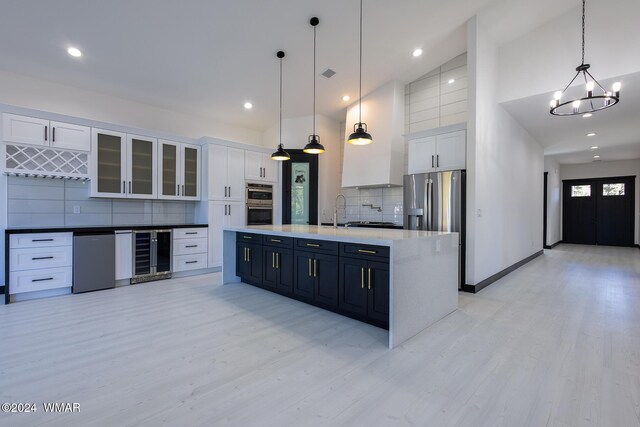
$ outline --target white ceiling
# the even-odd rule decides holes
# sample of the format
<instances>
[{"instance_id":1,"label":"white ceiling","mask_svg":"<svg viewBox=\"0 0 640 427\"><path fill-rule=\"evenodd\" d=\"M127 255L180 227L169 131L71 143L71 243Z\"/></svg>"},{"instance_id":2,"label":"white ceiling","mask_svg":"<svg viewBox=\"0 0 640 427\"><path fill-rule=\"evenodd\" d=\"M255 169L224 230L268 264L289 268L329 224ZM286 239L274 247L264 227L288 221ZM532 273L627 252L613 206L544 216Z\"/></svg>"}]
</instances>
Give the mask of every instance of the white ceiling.
<instances>
[{"instance_id":1,"label":"white ceiling","mask_svg":"<svg viewBox=\"0 0 640 427\"><path fill-rule=\"evenodd\" d=\"M503 103L504 108L508 111L544 146L545 155L553 155L561 164L576 163L584 163L593 161L593 154L599 154L602 161L611 160L621 160L640 157L640 72L601 81L604 87L611 87L612 82L619 81L623 84L620 103L608 109L595 113L589 119L580 116L562 117L553 116L549 113L548 102L554 97L552 92ZM581 86L569 89L574 92L584 90ZM599 146L597 153L590 150L590 146ZM597 136L591 137L585 136L591 132L596 132ZM568 70L568 80L572 77L571 70Z\"/></svg>"},{"instance_id":2,"label":"white ceiling","mask_svg":"<svg viewBox=\"0 0 640 427\"><path fill-rule=\"evenodd\" d=\"M339 98L346 93L357 98L358 0L280 0L276 2L253 0L59 0L55 1L22 0L3 3L0 15L0 69L57 82L263 131L277 120L278 94L278 63L274 53L282 48L287 54L284 64L284 117L293 117L311 114L312 76L312 30L307 21L314 15L320 18L318 30L318 74L328 67L338 72L332 79L318 78L318 112L338 118L346 106ZM491 4L494 0L366 0L364 12L364 94L393 78L408 83L466 50L465 22L480 10ZM503 42L566 11L569 0L542 0L535 2L520 0L500 0L490 11L495 20L492 31L499 42ZM64 50L70 45L78 46L85 54L79 61L69 57ZM421 58L412 58L411 53L418 46L425 52ZM242 108L245 101L253 101L254 109L248 112Z\"/></svg>"}]
</instances>

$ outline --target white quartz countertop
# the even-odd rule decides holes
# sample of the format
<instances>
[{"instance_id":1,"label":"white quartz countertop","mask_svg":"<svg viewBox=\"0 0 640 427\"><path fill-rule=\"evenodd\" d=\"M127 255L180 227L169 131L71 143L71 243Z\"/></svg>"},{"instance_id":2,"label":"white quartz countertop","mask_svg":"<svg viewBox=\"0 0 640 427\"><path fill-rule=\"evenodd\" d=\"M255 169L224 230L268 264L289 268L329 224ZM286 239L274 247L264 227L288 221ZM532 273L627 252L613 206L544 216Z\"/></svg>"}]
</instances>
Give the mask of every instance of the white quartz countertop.
<instances>
[{"instance_id":1,"label":"white quartz countertop","mask_svg":"<svg viewBox=\"0 0 640 427\"><path fill-rule=\"evenodd\" d=\"M339 228L335 229L331 226L299 225L262 225L260 226L224 227L224 231L243 232L261 234L276 235L288 237L313 239L335 241L353 243L359 243L389 246L395 241L401 241L415 239L429 239L446 235L456 234L458 233L389 229L359 228Z\"/></svg>"}]
</instances>

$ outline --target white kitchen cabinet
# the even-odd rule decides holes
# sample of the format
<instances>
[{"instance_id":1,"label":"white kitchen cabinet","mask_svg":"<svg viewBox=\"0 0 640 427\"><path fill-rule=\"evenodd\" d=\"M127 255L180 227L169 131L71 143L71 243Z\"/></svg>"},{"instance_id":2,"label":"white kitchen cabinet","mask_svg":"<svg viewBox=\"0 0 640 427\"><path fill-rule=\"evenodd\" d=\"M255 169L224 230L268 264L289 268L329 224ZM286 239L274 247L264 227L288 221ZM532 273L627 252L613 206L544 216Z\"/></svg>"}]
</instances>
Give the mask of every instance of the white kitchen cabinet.
<instances>
[{"instance_id":1,"label":"white kitchen cabinet","mask_svg":"<svg viewBox=\"0 0 640 427\"><path fill-rule=\"evenodd\" d=\"M53 148L63 149L77 151L90 151L91 145L91 133L89 127L42 119L5 113L3 116L3 138L5 142L11 142L19 144L24 144L44 146L49 146Z\"/></svg>"},{"instance_id":2,"label":"white kitchen cabinet","mask_svg":"<svg viewBox=\"0 0 640 427\"><path fill-rule=\"evenodd\" d=\"M275 182L277 179L277 168L276 161L272 160L270 156L265 153L249 151L245 151L245 179L248 181L258 182L262 181Z\"/></svg>"},{"instance_id":3,"label":"white kitchen cabinet","mask_svg":"<svg viewBox=\"0 0 640 427\"><path fill-rule=\"evenodd\" d=\"M119 230L115 232L115 250L116 254L115 259L115 266L116 272L115 276L116 280L121 280L130 279L132 276L132 230L125 230L121 231Z\"/></svg>"},{"instance_id":4,"label":"white kitchen cabinet","mask_svg":"<svg viewBox=\"0 0 640 427\"><path fill-rule=\"evenodd\" d=\"M245 195L245 154L244 150L218 145L210 144L208 148L208 196L209 200L244 201Z\"/></svg>"},{"instance_id":5,"label":"white kitchen cabinet","mask_svg":"<svg viewBox=\"0 0 640 427\"><path fill-rule=\"evenodd\" d=\"M466 169L466 131L460 130L431 136L413 139L408 142L408 174L453 170Z\"/></svg>"},{"instance_id":6,"label":"white kitchen cabinet","mask_svg":"<svg viewBox=\"0 0 640 427\"><path fill-rule=\"evenodd\" d=\"M183 228L183 229L173 229L173 260L173 271L177 272L195 270L207 268L209 248L208 247L208 228Z\"/></svg>"},{"instance_id":7,"label":"white kitchen cabinet","mask_svg":"<svg viewBox=\"0 0 640 427\"><path fill-rule=\"evenodd\" d=\"M91 197L150 199L157 198L157 139L134 135L93 128L92 133L91 174Z\"/></svg>"},{"instance_id":8,"label":"white kitchen cabinet","mask_svg":"<svg viewBox=\"0 0 640 427\"><path fill-rule=\"evenodd\" d=\"M158 140L158 199L187 200L200 200L200 184L201 178L200 161L200 146L163 140Z\"/></svg>"},{"instance_id":9,"label":"white kitchen cabinet","mask_svg":"<svg viewBox=\"0 0 640 427\"><path fill-rule=\"evenodd\" d=\"M244 203L238 202L210 201L208 208L209 242L208 264L209 268L218 267L222 267L223 253L223 227L230 226L245 226L245 207Z\"/></svg>"}]
</instances>

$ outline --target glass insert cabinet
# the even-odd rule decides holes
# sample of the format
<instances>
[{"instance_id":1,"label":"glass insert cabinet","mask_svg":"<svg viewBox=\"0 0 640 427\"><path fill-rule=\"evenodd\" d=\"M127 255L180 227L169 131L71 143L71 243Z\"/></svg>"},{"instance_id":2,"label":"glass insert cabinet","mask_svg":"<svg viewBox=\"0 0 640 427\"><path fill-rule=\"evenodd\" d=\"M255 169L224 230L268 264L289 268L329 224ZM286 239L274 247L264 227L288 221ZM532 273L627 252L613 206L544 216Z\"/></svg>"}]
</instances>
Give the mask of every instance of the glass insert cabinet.
<instances>
[{"instance_id":1,"label":"glass insert cabinet","mask_svg":"<svg viewBox=\"0 0 640 427\"><path fill-rule=\"evenodd\" d=\"M200 147L196 145L162 140L141 136L94 128L92 132L91 173L91 197L151 199L200 200Z\"/></svg>"}]
</instances>

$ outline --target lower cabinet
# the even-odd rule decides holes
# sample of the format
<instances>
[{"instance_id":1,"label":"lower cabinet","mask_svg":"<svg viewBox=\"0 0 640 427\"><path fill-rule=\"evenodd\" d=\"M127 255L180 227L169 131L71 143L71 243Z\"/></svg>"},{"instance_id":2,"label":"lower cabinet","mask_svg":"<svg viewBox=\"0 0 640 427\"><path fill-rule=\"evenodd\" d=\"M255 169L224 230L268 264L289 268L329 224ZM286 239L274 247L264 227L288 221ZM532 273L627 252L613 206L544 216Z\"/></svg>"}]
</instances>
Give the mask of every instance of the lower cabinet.
<instances>
[{"instance_id":1,"label":"lower cabinet","mask_svg":"<svg viewBox=\"0 0 640 427\"><path fill-rule=\"evenodd\" d=\"M389 325L389 255L388 248L363 245L341 244L334 242L318 241L275 236L263 236L247 233L237 233L236 254L236 274L243 282L257 286L387 329Z\"/></svg>"},{"instance_id":2,"label":"lower cabinet","mask_svg":"<svg viewBox=\"0 0 640 427\"><path fill-rule=\"evenodd\" d=\"M263 257L262 250L262 245L258 244L239 241L236 246L236 273L244 282L258 286L262 286L262 261Z\"/></svg>"},{"instance_id":3,"label":"lower cabinet","mask_svg":"<svg viewBox=\"0 0 640 427\"><path fill-rule=\"evenodd\" d=\"M339 304L341 311L347 312L373 324L388 328L389 316L389 263L352 258L340 257L339 290Z\"/></svg>"},{"instance_id":4,"label":"lower cabinet","mask_svg":"<svg viewBox=\"0 0 640 427\"><path fill-rule=\"evenodd\" d=\"M295 251L295 269L294 294L332 308L338 308L338 256L304 251Z\"/></svg>"}]
</instances>

